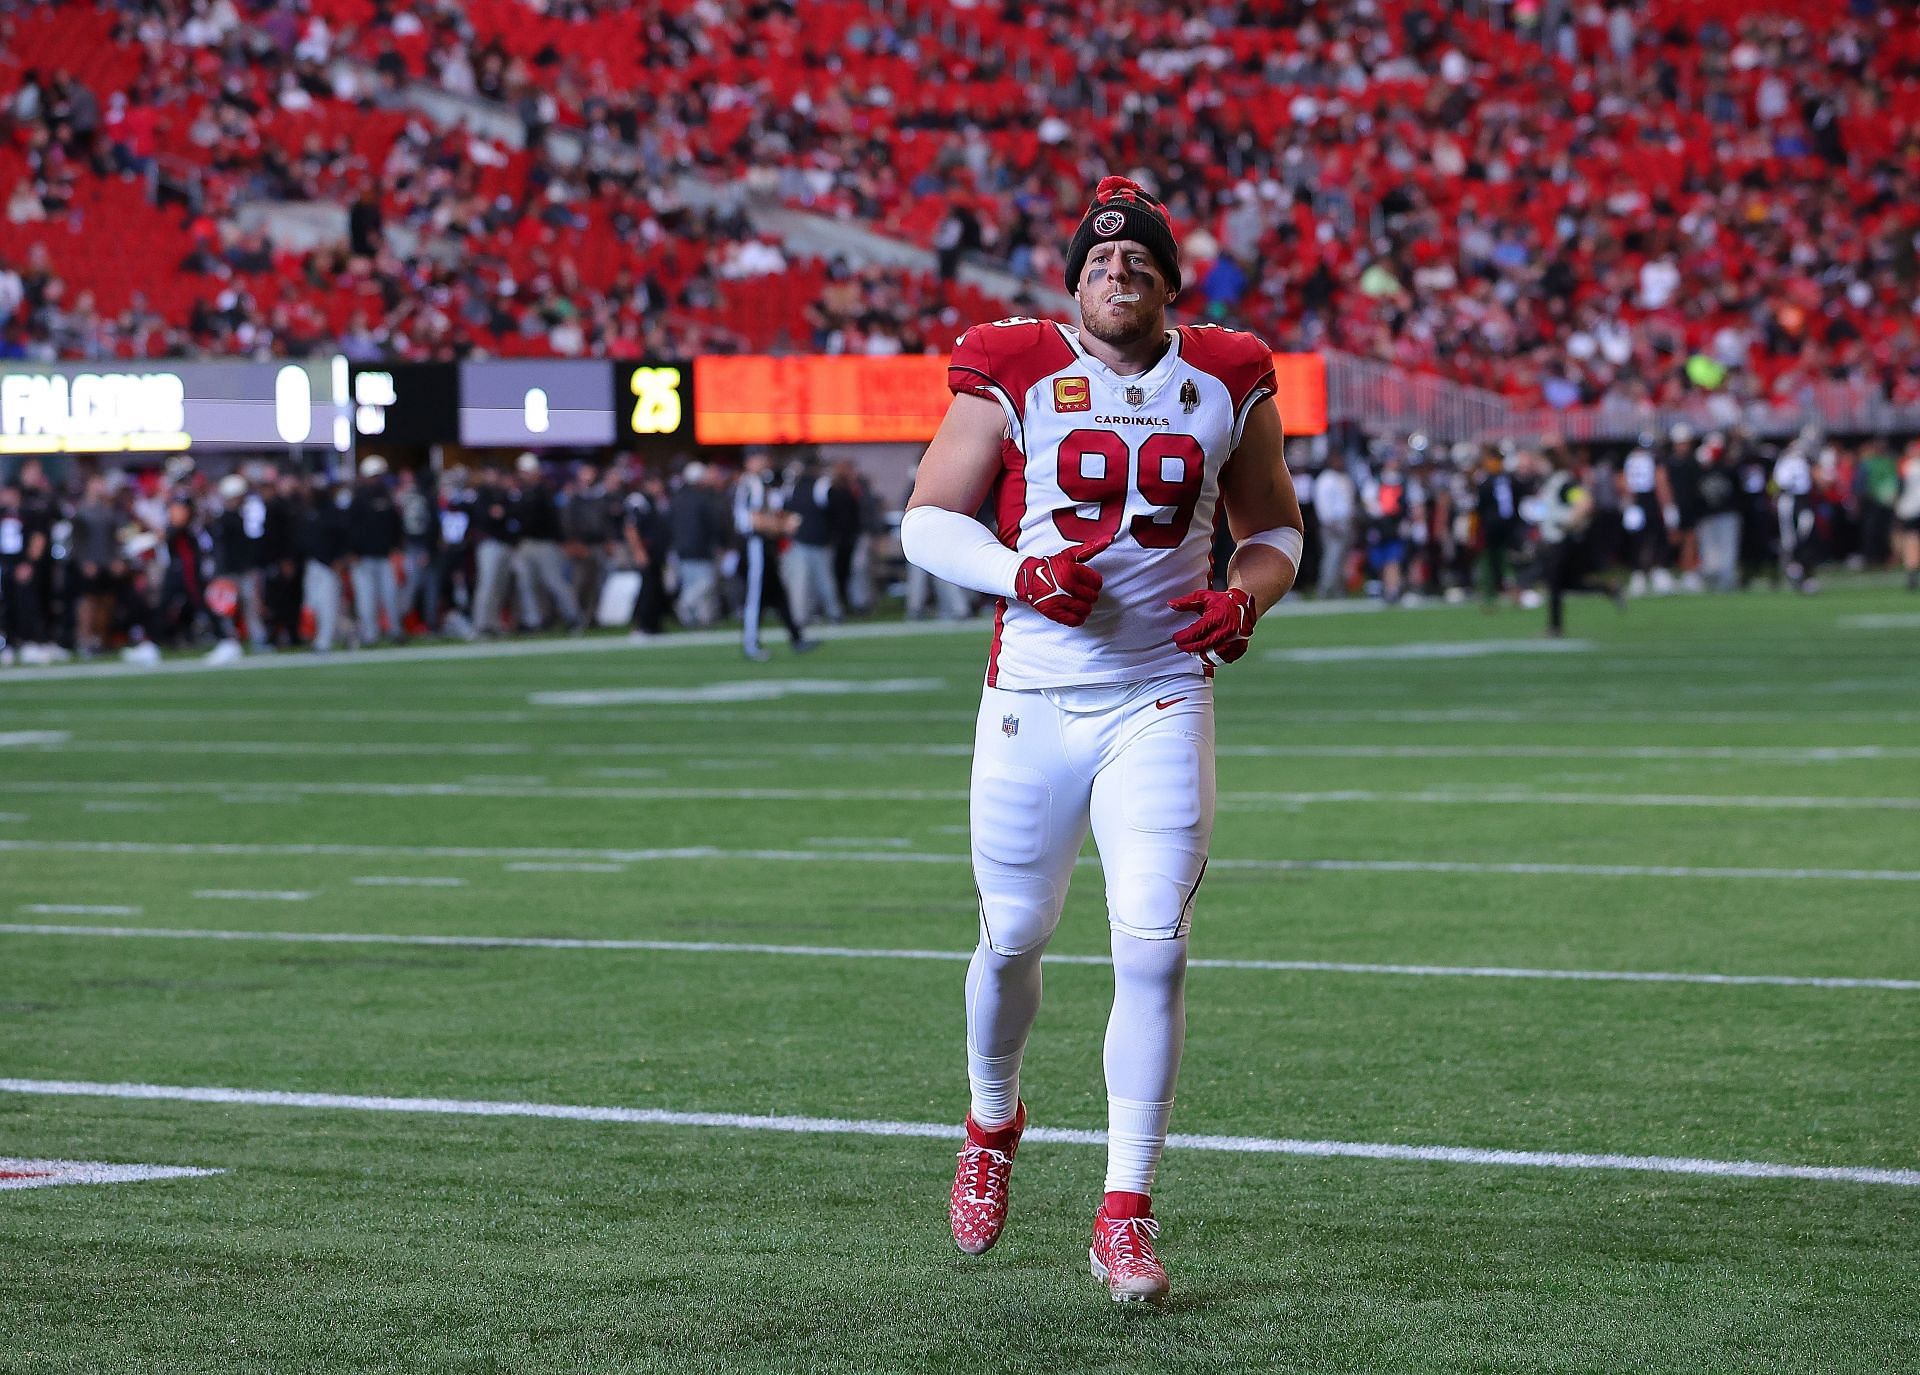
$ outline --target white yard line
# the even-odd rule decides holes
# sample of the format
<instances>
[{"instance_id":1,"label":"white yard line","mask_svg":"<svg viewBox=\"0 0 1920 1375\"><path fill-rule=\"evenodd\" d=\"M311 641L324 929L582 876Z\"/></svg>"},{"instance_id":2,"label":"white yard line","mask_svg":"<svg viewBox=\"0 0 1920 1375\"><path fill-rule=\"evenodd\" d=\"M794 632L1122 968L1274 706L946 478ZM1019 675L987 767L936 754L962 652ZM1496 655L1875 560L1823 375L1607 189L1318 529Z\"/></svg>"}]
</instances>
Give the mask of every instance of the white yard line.
<instances>
[{"instance_id":1,"label":"white yard line","mask_svg":"<svg viewBox=\"0 0 1920 1375\"><path fill-rule=\"evenodd\" d=\"M139 916L143 909L137 906L106 904L55 904L39 903L22 905L18 910L21 914L38 915L106 916Z\"/></svg>"},{"instance_id":2,"label":"white yard line","mask_svg":"<svg viewBox=\"0 0 1920 1375\"><path fill-rule=\"evenodd\" d=\"M35 1159L0 1156L0 1190L8 1190L86 1184L106 1184L189 1177L206 1177L226 1173L221 1169L48 1159Z\"/></svg>"},{"instance_id":3,"label":"white yard line","mask_svg":"<svg viewBox=\"0 0 1920 1375\"><path fill-rule=\"evenodd\" d=\"M765 955L836 959L968 962L973 952L964 950L849 947L740 942L712 942L627 938L535 937L90 926L0 923L0 935L289 943L391 945L460 948L619 951L735 955ZM1562 981L1796 987L1920 992L1920 980L1832 976L1748 975L1690 972L1585 970L1493 966L1456 966L1314 961L1195 958L1187 961L1190 968L1269 972ZM1048 954L1044 962L1059 965L1111 966L1110 956Z\"/></svg>"},{"instance_id":4,"label":"white yard line","mask_svg":"<svg viewBox=\"0 0 1920 1375\"><path fill-rule=\"evenodd\" d=\"M204 889L194 891L192 895L195 899L216 900L287 902L300 902L309 900L315 895L312 891L290 890L250 890Z\"/></svg>"},{"instance_id":5,"label":"white yard line","mask_svg":"<svg viewBox=\"0 0 1920 1375\"><path fill-rule=\"evenodd\" d=\"M1842 628L1870 630L1901 629L1920 629L1920 613L1888 613L1884 614L1862 614L1839 617L1838 623Z\"/></svg>"},{"instance_id":6,"label":"white yard line","mask_svg":"<svg viewBox=\"0 0 1920 1375\"><path fill-rule=\"evenodd\" d=\"M653 1108L320 1093L191 1086L0 1078L0 1093L328 1110L546 1119L784 1133L922 1138L950 1141L960 1133L953 1123L676 1111ZM1212 1135L1174 1134L1167 1142L1175 1150L1534 1168L1621 1171L1920 1187L1920 1170L1857 1166L1828 1166L1686 1157L1537 1151ZM1023 1140L1051 1144L1104 1146L1106 1132L1043 1127L1029 1127Z\"/></svg>"},{"instance_id":7,"label":"white yard line","mask_svg":"<svg viewBox=\"0 0 1920 1375\"><path fill-rule=\"evenodd\" d=\"M602 759L615 756L722 756L736 754L758 758L971 757L973 746L965 743L858 742L811 744L775 741L749 745L609 742L595 745L498 742L394 743L331 741L153 740L69 739L46 750L67 753L231 755L273 757L490 757L535 755ZM1220 745L1216 755L1242 758L1713 760L1808 764L1920 759L1920 746L1862 745L1800 746L1681 745L1424 745L1360 744ZM661 769L599 767L582 770L591 777L657 777Z\"/></svg>"},{"instance_id":8,"label":"white yard line","mask_svg":"<svg viewBox=\"0 0 1920 1375\"><path fill-rule=\"evenodd\" d=\"M371 887L429 887L450 888L467 886L468 880L460 877L367 875L352 877L350 881L354 886Z\"/></svg>"},{"instance_id":9,"label":"white yard line","mask_svg":"<svg viewBox=\"0 0 1920 1375\"><path fill-rule=\"evenodd\" d=\"M18 823L28 820L28 814L16 812L0 812L0 823Z\"/></svg>"},{"instance_id":10,"label":"white yard line","mask_svg":"<svg viewBox=\"0 0 1920 1375\"><path fill-rule=\"evenodd\" d=\"M138 795L298 796L423 797L548 800L799 802L848 801L945 803L968 800L966 789L618 786L554 786L437 782L402 783L287 781L259 784L205 781L138 781L0 780L0 793L69 793L107 790ZM1869 811L1920 811L1920 797L1550 792L1508 788L1436 791L1351 790L1223 792L1218 801L1226 807L1248 807L1355 804L1466 806L1491 805ZM88 808L140 809L145 803L85 803Z\"/></svg>"},{"instance_id":11,"label":"white yard line","mask_svg":"<svg viewBox=\"0 0 1920 1375\"><path fill-rule=\"evenodd\" d=\"M1551 792L1520 789L1455 790L1406 792L1363 790L1304 792L1231 792L1219 794L1219 803L1230 806L1317 805L1340 803L1376 803L1410 805L1453 805L1596 806L1706 809L1764 809L1868 811L1920 811L1920 797L1865 797L1798 795L1747 795Z\"/></svg>"},{"instance_id":12,"label":"white yard line","mask_svg":"<svg viewBox=\"0 0 1920 1375\"><path fill-rule=\"evenodd\" d=\"M732 849L704 846L645 849L556 847L406 846L349 843L171 842L83 840L0 839L0 853L135 854L189 858L328 857L471 860L491 863L509 859L601 860L618 863L683 862L851 863L959 865L970 863L968 854L890 850L873 852L784 849ZM1920 869L1713 866L1324 858L1320 859L1214 859L1209 862L1211 871L1382 873L1781 881L1920 882ZM1082 866L1097 867L1097 859L1081 858Z\"/></svg>"},{"instance_id":13,"label":"white yard line","mask_svg":"<svg viewBox=\"0 0 1920 1375\"><path fill-rule=\"evenodd\" d=\"M29 746L46 746L65 744L70 737L70 733L66 731L50 730L23 730L21 731L0 731L0 748L15 748Z\"/></svg>"}]
</instances>

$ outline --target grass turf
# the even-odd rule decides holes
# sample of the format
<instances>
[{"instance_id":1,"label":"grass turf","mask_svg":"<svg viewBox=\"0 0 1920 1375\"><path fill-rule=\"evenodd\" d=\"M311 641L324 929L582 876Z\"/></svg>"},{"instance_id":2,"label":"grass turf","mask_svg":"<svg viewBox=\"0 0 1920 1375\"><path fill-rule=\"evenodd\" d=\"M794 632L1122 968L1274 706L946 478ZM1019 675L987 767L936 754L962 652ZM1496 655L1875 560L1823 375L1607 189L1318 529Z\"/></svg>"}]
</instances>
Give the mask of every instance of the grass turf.
<instances>
[{"instance_id":1,"label":"grass turf","mask_svg":"<svg viewBox=\"0 0 1920 1375\"><path fill-rule=\"evenodd\" d=\"M1100 1180L1096 1147L1032 1144L1022 1154L1009 1235L983 1262L957 1255L944 1235L947 1142L0 1094L0 1154L217 1166L215 1179L0 1192L0 1371L701 1370L1906 1371L1920 1338L1911 1260L1920 1193L1888 1186L1173 1152L1159 1193L1176 1301L1162 1314L1115 1310L1085 1275L1084 1235ZM981 647L973 635L842 640L810 659L749 668L724 649L681 648L0 685L0 731L65 731L66 740L0 751L0 921L324 932L567 936L963 950L972 937L962 801ZM1468 610L1275 621L1220 683L1220 858L1920 870L1919 816L1883 805L1752 807L1733 800L1918 798L1920 627L1852 628L1848 617L1912 613L1911 598L1863 588L1817 598L1682 599L1574 613L1590 652L1298 663L1263 651L1531 639L1535 618ZM0 1075L944 1122L961 1113L959 964L751 954L248 943L0 934ZM1207 969L1194 971L1177 1131L1870 1166L1920 1165L1920 993L1892 990L1595 983ZM1912 880L1214 869L1203 892L1193 951L1202 957L1920 978ZM1054 967L1024 1086L1042 1124L1100 1127L1107 972ZM535 691L911 677L938 683L895 693L562 708L533 705ZM1054 949L1093 955L1106 943L1097 868L1082 868ZM1489 792L1641 797L1633 804L1482 801ZM461 887L365 887L354 877L457 877ZM195 897L206 891L307 891L302 902ZM518 871L535 854L615 872ZM127 916L34 914L39 907L134 907ZM1374 756L1257 753L1360 746Z\"/></svg>"}]
</instances>

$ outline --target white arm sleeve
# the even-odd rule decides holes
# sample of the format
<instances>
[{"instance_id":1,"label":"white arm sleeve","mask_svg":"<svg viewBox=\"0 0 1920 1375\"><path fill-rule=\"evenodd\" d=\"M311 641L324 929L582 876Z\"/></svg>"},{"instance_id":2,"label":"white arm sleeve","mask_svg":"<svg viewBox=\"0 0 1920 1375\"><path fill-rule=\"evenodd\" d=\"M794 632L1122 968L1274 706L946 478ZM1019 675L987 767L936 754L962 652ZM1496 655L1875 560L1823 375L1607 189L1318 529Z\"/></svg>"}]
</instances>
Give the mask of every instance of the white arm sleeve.
<instances>
[{"instance_id":1,"label":"white arm sleeve","mask_svg":"<svg viewBox=\"0 0 1920 1375\"><path fill-rule=\"evenodd\" d=\"M1024 561L1017 552L1002 545L985 526L970 516L937 506L923 505L907 510L899 526L903 552L909 561L941 579L991 596L1014 597L1018 570Z\"/></svg>"}]
</instances>

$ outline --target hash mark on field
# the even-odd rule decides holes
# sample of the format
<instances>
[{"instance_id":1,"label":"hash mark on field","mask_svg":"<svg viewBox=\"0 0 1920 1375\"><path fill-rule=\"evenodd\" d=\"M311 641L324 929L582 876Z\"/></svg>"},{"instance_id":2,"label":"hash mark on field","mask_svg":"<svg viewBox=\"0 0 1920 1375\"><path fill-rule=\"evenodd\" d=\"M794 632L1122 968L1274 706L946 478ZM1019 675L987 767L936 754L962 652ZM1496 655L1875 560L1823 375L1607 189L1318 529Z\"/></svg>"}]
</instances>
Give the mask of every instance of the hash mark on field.
<instances>
[{"instance_id":1,"label":"hash mark on field","mask_svg":"<svg viewBox=\"0 0 1920 1375\"><path fill-rule=\"evenodd\" d=\"M508 863L505 867L510 872L538 873L624 873L624 864L609 862L536 862L520 861Z\"/></svg>"},{"instance_id":2,"label":"hash mark on field","mask_svg":"<svg viewBox=\"0 0 1920 1375\"><path fill-rule=\"evenodd\" d=\"M518 786L545 786L549 780L544 776L538 775L498 774L470 774L463 781L470 784L483 785Z\"/></svg>"},{"instance_id":3,"label":"hash mark on field","mask_svg":"<svg viewBox=\"0 0 1920 1375\"><path fill-rule=\"evenodd\" d=\"M853 863L961 865L971 862L969 854L957 852L736 849L696 846L646 849L435 845L413 846L325 842L181 842L24 839L0 839L0 853L136 854L179 857L342 857L396 859L441 859L495 862L510 859L596 860L624 864L671 862ZM1363 858L1214 858L1209 865L1214 871L1437 874L1540 877L1665 878L1709 880L1814 881L1920 883L1920 869L1812 868L1426 860ZM1091 868L1099 861L1085 856L1076 863Z\"/></svg>"},{"instance_id":4,"label":"hash mark on field","mask_svg":"<svg viewBox=\"0 0 1920 1375\"><path fill-rule=\"evenodd\" d=\"M12 823L23 822L28 819L28 814L13 812L0 812L0 823Z\"/></svg>"},{"instance_id":5,"label":"hash mark on field","mask_svg":"<svg viewBox=\"0 0 1920 1375\"><path fill-rule=\"evenodd\" d=\"M305 799L298 795L284 793L266 792L251 793L229 792L221 795L219 800L224 803L247 806L260 805L302 805Z\"/></svg>"},{"instance_id":6,"label":"hash mark on field","mask_svg":"<svg viewBox=\"0 0 1920 1375\"><path fill-rule=\"evenodd\" d=\"M89 800L82 803L83 810L96 813L130 813L153 812L164 810L159 804L147 802L124 800ZM118 786L113 784L101 784L107 787Z\"/></svg>"},{"instance_id":7,"label":"hash mark on field","mask_svg":"<svg viewBox=\"0 0 1920 1375\"><path fill-rule=\"evenodd\" d=\"M864 847L871 846L902 849L911 847L913 843L911 839L903 837L832 837L816 836L807 838L805 843L831 849Z\"/></svg>"},{"instance_id":8,"label":"hash mark on field","mask_svg":"<svg viewBox=\"0 0 1920 1375\"><path fill-rule=\"evenodd\" d=\"M211 889L194 891L192 896L197 899L220 900L296 902L310 900L314 895L313 891L293 890L238 890Z\"/></svg>"},{"instance_id":9,"label":"hash mark on field","mask_svg":"<svg viewBox=\"0 0 1920 1375\"><path fill-rule=\"evenodd\" d=\"M234 1088L0 1078L0 1093L354 1111L528 1118L808 1134L925 1138L949 1142L959 1134L953 1123L676 1111L664 1109L238 1089ZM1558 1169L1649 1172L1738 1178L1783 1179L1920 1187L1920 1170L1855 1166L1820 1166L1759 1161L1601 1153L1582 1153L1277 1138L1173 1134L1167 1146L1194 1151ZM1105 1146L1106 1132L1031 1126L1023 1140L1052 1144Z\"/></svg>"},{"instance_id":10,"label":"hash mark on field","mask_svg":"<svg viewBox=\"0 0 1920 1375\"><path fill-rule=\"evenodd\" d=\"M1866 614L1845 616L1839 619L1839 626L1851 629L1920 629L1920 613L1889 613L1885 614Z\"/></svg>"},{"instance_id":11,"label":"hash mark on field","mask_svg":"<svg viewBox=\"0 0 1920 1375\"><path fill-rule=\"evenodd\" d=\"M657 778L664 774L666 770L655 767L601 767L583 770L587 776L614 779Z\"/></svg>"},{"instance_id":12,"label":"hash mark on field","mask_svg":"<svg viewBox=\"0 0 1920 1375\"><path fill-rule=\"evenodd\" d=\"M17 910L25 914L42 915L67 915L132 916L140 915L143 909L137 906L106 904L43 904L25 904Z\"/></svg>"},{"instance_id":13,"label":"hash mark on field","mask_svg":"<svg viewBox=\"0 0 1920 1375\"><path fill-rule=\"evenodd\" d=\"M350 881L354 886L381 887L464 887L469 883L467 879L456 877L431 877L370 875L353 877Z\"/></svg>"},{"instance_id":14,"label":"hash mark on field","mask_svg":"<svg viewBox=\"0 0 1920 1375\"><path fill-rule=\"evenodd\" d=\"M48 1159L31 1159L0 1157L0 1190L85 1184L102 1184L188 1177L207 1177L227 1173L219 1169Z\"/></svg>"},{"instance_id":15,"label":"hash mark on field","mask_svg":"<svg viewBox=\"0 0 1920 1375\"><path fill-rule=\"evenodd\" d=\"M761 955L849 959L967 962L970 950L846 947L764 943L687 941L637 938L539 937L332 932L261 931L144 927L108 927L0 924L0 934L297 943ZM1250 971L1570 981L1802 987L1920 991L1920 980L1867 977L1720 974L1699 972L1627 971L1214 958L1190 958L1188 968ZM1044 964L1110 967L1112 958L1102 955L1047 954Z\"/></svg>"},{"instance_id":16,"label":"hash mark on field","mask_svg":"<svg viewBox=\"0 0 1920 1375\"><path fill-rule=\"evenodd\" d=\"M0 732L0 748L58 745L65 744L70 738L70 732L57 730L24 730Z\"/></svg>"}]
</instances>

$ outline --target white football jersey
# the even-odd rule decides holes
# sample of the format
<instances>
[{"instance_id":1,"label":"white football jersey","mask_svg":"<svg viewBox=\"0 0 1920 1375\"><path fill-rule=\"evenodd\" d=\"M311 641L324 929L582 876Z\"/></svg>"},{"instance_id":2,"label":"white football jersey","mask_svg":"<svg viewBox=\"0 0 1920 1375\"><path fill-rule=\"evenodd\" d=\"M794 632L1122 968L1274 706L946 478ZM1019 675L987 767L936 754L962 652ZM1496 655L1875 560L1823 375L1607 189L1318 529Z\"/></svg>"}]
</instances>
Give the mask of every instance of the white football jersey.
<instances>
[{"instance_id":1,"label":"white football jersey","mask_svg":"<svg viewBox=\"0 0 1920 1375\"><path fill-rule=\"evenodd\" d=\"M988 686L1028 689L1136 681L1203 670L1199 660L1175 647L1170 637L1193 618L1166 603L1208 585L1220 470L1236 448L1252 406L1275 390L1273 354L1256 336L1211 325L1169 330L1167 351L1147 374L1122 378L1083 350L1076 330L1049 322L1015 319L971 328L960 340L950 363L950 389L996 400L1008 418L1002 469L992 504L999 539L1023 555L1045 557L1080 545L1099 550L1086 562L1104 576L1102 593L1085 625L1062 626L1015 599L999 602L987 675Z\"/></svg>"}]
</instances>

